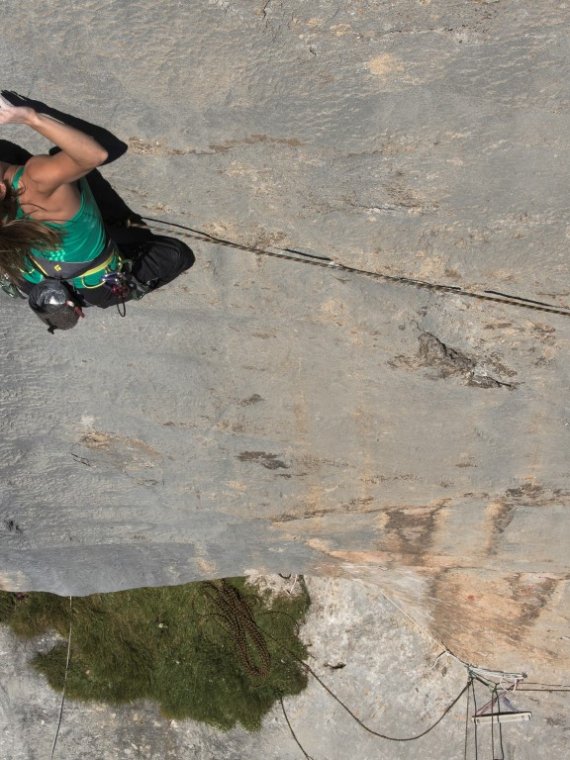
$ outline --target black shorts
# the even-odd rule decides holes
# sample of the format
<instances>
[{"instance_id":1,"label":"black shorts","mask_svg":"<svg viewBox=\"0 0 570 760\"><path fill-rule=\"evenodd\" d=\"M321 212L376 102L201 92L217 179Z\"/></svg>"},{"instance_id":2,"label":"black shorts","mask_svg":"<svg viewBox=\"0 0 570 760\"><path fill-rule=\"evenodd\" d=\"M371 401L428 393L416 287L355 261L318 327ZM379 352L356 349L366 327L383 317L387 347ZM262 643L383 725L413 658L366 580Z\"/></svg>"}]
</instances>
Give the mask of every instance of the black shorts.
<instances>
[{"instance_id":1,"label":"black shorts","mask_svg":"<svg viewBox=\"0 0 570 760\"><path fill-rule=\"evenodd\" d=\"M119 251L123 257L131 262L131 274L149 291L154 290L170 282L192 266L196 260L192 250L184 243L174 238L153 235L145 237L141 241L118 244ZM107 308L114 305L120 304L129 299L113 291L112 286L104 283L97 288L83 289L76 289L83 302L83 306L96 306L100 308Z\"/></svg>"}]
</instances>

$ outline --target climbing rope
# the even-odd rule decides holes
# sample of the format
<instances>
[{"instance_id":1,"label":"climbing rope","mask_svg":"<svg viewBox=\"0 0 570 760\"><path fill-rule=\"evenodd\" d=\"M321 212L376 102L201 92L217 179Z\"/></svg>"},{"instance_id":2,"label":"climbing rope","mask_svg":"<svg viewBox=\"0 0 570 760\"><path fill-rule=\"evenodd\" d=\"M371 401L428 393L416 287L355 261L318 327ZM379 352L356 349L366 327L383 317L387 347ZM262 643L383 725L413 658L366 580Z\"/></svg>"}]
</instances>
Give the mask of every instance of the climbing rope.
<instances>
[{"instance_id":1,"label":"climbing rope","mask_svg":"<svg viewBox=\"0 0 570 760\"><path fill-rule=\"evenodd\" d=\"M72 620L72 595L69 598L69 626L66 661L60 707L57 725L50 756L50 760L53 760L58 739L61 725L64 707L66 691L66 685L70 662L71 650Z\"/></svg>"},{"instance_id":2,"label":"climbing rope","mask_svg":"<svg viewBox=\"0 0 570 760\"><path fill-rule=\"evenodd\" d=\"M272 251L254 246L247 245L215 236L201 230L170 221L148 217L140 217L146 222L174 227L185 232L178 232L178 236L213 244L220 245L255 254L323 268L330 268L379 280L469 298L570 317L570 308L561 308L553 304L501 293L497 291L486 291L482 293L475 293L460 287L434 283L403 276L399 276L357 268L338 263L327 257L305 253L291 249L283 249L279 251Z\"/></svg>"},{"instance_id":3,"label":"climbing rope","mask_svg":"<svg viewBox=\"0 0 570 760\"><path fill-rule=\"evenodd\" d=\"M475 756L475 760L478 760L478 726L476 720L474 723L474 736ZM476 695L473 677L470 682L473 698L474 708L474 714L476 715L478 710L477 705Z\"/></svg>"},{"instance_id":4,"label":"climbing rope","mask_svg":"<svg viewBox=\"0 0 570 760\"><path fill-rule=\"evenodd\" d=\"M266 680L271 670L271 656L264 636L254 619L251 609L247 602L239 593L237 589L222 579L218 581L209 581L204 583L204 587L208 590L210 598L217 609L219 615L226 624L226 629L234 643L244 670L253 678L259 681Z\"/></svg>"},{"instance_id":5,"label":"climbing rope","mask_svg":"<svg viewBox=\"0 0 570 760\"><path fill-rule=\"evenodd\" d=\"M395 737L384 734L371 728L362 721L353 711L321 678L311 666L293 652L275 637L266 631L262 631L266 637L271 639L287 654L295 661L299 663L316 681L350 716L358 725L366 731L371 734L382 739L395 742L410 742L415 741L425 736L437 727L464 695L472 684L472 678L469 676L466 684L459 693L445 709L438 719L426 729L415 735L407 737Z\"/></svg>"},{"instance_id":6,"label":"climbing rope","mask_svg":"<svg viewBox=\"0 0 570 760\"><path fill-rule=\"evenodd\" d=\"M282 695L279 695L279 699L283 714L288 727L291 734L294 740L307 760L313 760L313 758L308 754L298 738L291 724L284 706L283 699Z\"/></svg>"},{"instance_id":7,"label":"climbing rope","mask_svg":"<svg viewBox=\"0 0 570 760\"><path fill-rule=\"evenodd\" d=\"M469 717L470 697L470 692L469 683L467 693L466 707L465 722L464 748L464 760L467 760L468 740Z\"/></svg>"}]
</instances>

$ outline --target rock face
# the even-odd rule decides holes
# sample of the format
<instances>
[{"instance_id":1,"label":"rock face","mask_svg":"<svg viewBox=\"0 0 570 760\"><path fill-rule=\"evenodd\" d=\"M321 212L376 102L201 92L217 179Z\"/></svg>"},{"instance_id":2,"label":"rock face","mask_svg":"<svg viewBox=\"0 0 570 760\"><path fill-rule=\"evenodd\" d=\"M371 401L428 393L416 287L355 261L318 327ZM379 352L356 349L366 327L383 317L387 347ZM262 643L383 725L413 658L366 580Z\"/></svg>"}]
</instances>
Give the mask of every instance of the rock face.
<instances>
[{"instance_id":1,"label":"rock face","mask_svg":"<svg viewBox=\"0 0 570 760\"><path fill-rule=\"evenodd\" d=\"M315 577L308 580L312 603L302 634L312 653L308 661L316 674L370 729L398 739L415 736L433 725L466 685L466 670L457 660L443 654L440 646L389 603L376 585ZM249 733L239 726L225 733L192 721L170 721L159 715L156 705L146 702L120 707L66 700L54 757L70 760L114 760L119 757L146 760L235 760L263 758L269 760L298 760L303 757L289 730L279 702L267 715L261 732ZM435 729L416 741L394 743L364 731L312 676L306 690L295 698L284 700L285 712L299 742L313 759L361 757L379 760L437 760L461 757L465 746L465 693ZM8 760L29 760L50 756L61 707L61 695L54 693L28 664L38 646L48 650L50 641L20 642L0 626L0 714L1 758ZM568 726L568 695L559 693L541 694L520 691L510 697L517 709L532 711L532 721L504 724L502 738L496 730L494 738L497 754L501 745L506 759L535 760L538 746L548 758L564 759ZM489 757L493 738L489 725L478 727L479 756ZM467 727L468 757L475 757L474 724L470 721ZM477 682L476 697L480 708L490 699L489 691Z\"/></svg>"},{"instance_id":2,"label":"rock face","mask_svg":"<svg viewBox=\"0 0 570 760\"><path fill-rule=\"evenodd\" d=\"M197 265L176 283L127 308L127 317L94 311L70 334L48 335L21 302L1 303L3 359L0 515L3 587L77 594L241 574L249 569L358 577L375 583L463 659L505 669L570 670L568 638L568 393L570 321L569 316L423 287L304 263L196 242ZM570 306L566 247L570 226L567 171L570 112L567 7L546 2L403 0L397 3L284 0L194 3L106 2L27 4L5 1L0 46L12 88L108 128L131 146L124 158L102 169L106 178L134 210L253 246L299 250L359 269L463 289L472 294L501 293L564 308ZM22 129L3 128L1 136L39 152L48 146Z\"/></svg>"}]
</instances>

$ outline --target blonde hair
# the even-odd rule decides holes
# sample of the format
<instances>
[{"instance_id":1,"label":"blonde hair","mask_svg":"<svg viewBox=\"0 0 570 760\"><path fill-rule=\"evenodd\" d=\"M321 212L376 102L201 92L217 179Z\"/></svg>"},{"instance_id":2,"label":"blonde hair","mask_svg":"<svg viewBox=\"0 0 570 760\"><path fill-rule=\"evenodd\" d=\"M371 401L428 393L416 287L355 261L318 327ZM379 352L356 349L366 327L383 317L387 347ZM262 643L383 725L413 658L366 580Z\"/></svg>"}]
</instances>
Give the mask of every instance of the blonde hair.
<instances>
[{"instance_id":1,"label":"blonde hair","mask_svg":"<svg viewBox=\"0 0 570 760\"><path fill-rule=\"evenodd\" d=\"M27 216L16 220L19 205L17 198L24 191L23 187L15 190L9 182L5 181L6 192L4 198L0 202L0 274L4 274L14 280L22 280L22 270L26 269L29 264L26 260L32 249L39 250L55 250L61 246L62 236L59 231L52 229L41 222L31 219Z\"/></svg>"}]
</instances>

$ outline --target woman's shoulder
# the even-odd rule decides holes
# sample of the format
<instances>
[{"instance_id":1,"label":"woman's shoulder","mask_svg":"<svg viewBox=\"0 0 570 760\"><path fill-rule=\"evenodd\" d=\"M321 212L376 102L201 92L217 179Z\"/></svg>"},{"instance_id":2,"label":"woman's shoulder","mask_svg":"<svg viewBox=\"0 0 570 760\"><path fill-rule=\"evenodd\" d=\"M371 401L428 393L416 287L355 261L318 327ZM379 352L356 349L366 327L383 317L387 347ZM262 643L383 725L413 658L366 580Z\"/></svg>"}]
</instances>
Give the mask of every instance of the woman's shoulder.
<instances>
[{"instance_id":1,"label":"woman's shoulder","mask_svg":"<svg viewBox=\"0 0 570 760\"><path fill-rule=\"evenodd\" d=\"M65 183L48 193L43 192L42 188L38 186L34 176L34 172L38 161L44 158L43 156L33 156L22 167L13 166L14 172L11 182L22 193L19 197L19 203L25 213L30 214L38 221L45 221L62 222L70 219L79 211L81 204L81 195L75 183Z\"/></svg>"},{"instance_id":2,"label":"woman's shoulder","mask_svg":"<svg viewBox=\"0 0 570 760\"><path fill-rule=\"evenodd\" d=\"M4 173L4 177L13 185L14 181L18 181L22 174L24 169L24 165L19 165L9 164Z\"/></svg>"}]
</instances>

